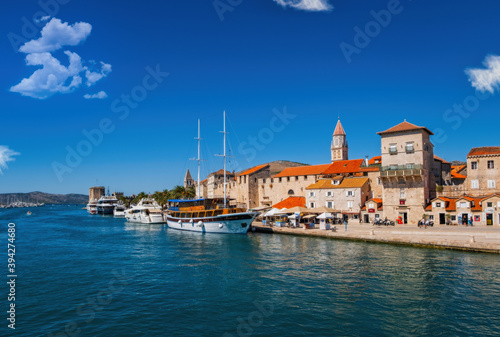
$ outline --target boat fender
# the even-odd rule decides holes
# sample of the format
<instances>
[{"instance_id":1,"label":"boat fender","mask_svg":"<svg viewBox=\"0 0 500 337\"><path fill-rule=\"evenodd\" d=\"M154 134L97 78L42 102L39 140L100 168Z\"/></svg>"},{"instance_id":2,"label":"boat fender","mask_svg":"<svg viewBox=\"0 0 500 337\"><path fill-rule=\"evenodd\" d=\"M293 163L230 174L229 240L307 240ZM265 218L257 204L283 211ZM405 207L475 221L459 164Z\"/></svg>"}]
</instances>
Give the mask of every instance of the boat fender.
<instances>
[{"instance_id":1,"label":"boat fender","mask_svg":"<svg viewBox=\"0 0 500 337\"><path fill-rule=\"evenodd\" d=\"M223 228L223 224L219 224L219 228Z\"/></svg>"},{"instance_id":2,"label":"boat fender","mask_svg":"<svg viewBox=\"0 0 500 337\"><path fill-rule=\"evenodd\" d=\"M200 220L197 224L198 227L202 227L203 226L203 222L201 221Z\"/></svg>"}]
</instances>

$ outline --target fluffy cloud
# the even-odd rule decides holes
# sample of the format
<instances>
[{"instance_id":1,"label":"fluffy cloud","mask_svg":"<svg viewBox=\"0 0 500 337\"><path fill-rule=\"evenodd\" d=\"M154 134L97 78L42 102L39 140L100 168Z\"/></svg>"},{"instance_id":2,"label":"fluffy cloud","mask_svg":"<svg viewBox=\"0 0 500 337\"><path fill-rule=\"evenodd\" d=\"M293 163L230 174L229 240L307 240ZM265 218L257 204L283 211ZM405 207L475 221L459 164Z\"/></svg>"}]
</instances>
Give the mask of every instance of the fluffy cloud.
<instances>
[{"instance_id":1,"label":"fluffy cloud","mask_svg":"<svg viewBox=\"0 0 500 337\"><path fill-rule=\"evenodd\" d=\"M486 69L466 69L465 73L466 72L473 87L482 92L488 91L491 93L500 88L500 56L492 55L488 55L483 62Z\"/></svg>"},{"instance_id":2,"label":"fluffy cloud","mask_svg":"<svg viewBox=\"0 0 500 337\"><path fill-rule=\"evenodd\" d=\"M101 62L101 70L98 72L93 72L89 70L86 71L85 75L87 80L86 84L89 88L91 86L101 79L107 76L111 71L111 65L103 62Z\"/></svg>"},{"instance_id":3,"label":"fluffy cloud","mask_svg":"<svg viewBox=\"0 0 500 337\"><path fill-rule=\"evenodd\" d=\"M92 30L92 26L90 24L83 22L76 23L72 25L63 22L56 18L52 18L43 28L41 32L41 36L39 39L28 41L18 49L24 53L35 53L52 52L62 48L64 46L75 46L85 40Z\"/></svg>"},{"instance_id":4,"label":"fluffy cloud","mask_svg":"<svg viewBox=\"0 0 500 337\"><path fill-rule=\"evenodd\" d=\"M38 66L42 66L42 68L35 71L29 78L25 78L18 84L10 88L10 91L19 93L25 96L41 99L49 97L56 93L68 93L73 91L81 85L82 79L78 74L85 69L82 65L80 56L75 53L64 51L69 59L69 64L67 68L63 65L54 57L49 53L36 53L26 55L26 61L27 65Z\"/></svg>"},{"instance_id":5,"label":"fluffy cloud","mask_svg":"<svg viewBox=\"0 0 500 337\"><path fill-rule=\"evenodd\" d=\"M103 91L101 91L95 94L85 94L83 97L86 99L104 99L108 97L106 93Z\"/></svg>"},{"instance_id":6,"label":"fluffy cloud","mask_svg":"<svg viewBox=\"0 0 500 337\"><path fill-rule=\"evenodd\" d=\"M11 150L6 146L0 145L0 174L3 174L2 170L8 168L7 163L15 160L13 157L20 154L16 152Z\"/></svg>"},{"instance_id":7,"label":"fluffy cloud","mask_svg":"<svg viewBox=\"0 0 500 337\"><path fill-rule=\"evenodd\" d=\"M311 11L329 11L334 8L328 3L328 0L274 0L275 2L284 7L290 7L295 8L300 10Z\"/></svg>"},{"instance_id":8,"label":"fluffy cloud","mask_svg":"<svg viewBox=\"0 0 500 337\"><path fill-rule=\"evenodd\" d=\"M41 66L41 68L34 71L32 75L27 78L22 79L20 83L11 87L9 91L20 93L21 95L39 99L45 99L57 93L69 93L80 87L83 81L82 78L85 77L87 87L89 87L108 75L111 71L111 65L100 61L101 69L94 69L95 61L89 61L90 65L89 67L81 65L84 63L78 54L66 50L64 53L69 57L69 65L65 66L55 57L51 53L60 49L66 46L75 46L84 41L89 35L92 29L90 24L83 22L76 23L71 25L56 18L52 18L46 24L41 31L41 37L27 42L19 48L19 51L26 53L26 64L29 66ZM43 17L40 21L46 21L50 17Z\"/></svg>"}]
</instances>

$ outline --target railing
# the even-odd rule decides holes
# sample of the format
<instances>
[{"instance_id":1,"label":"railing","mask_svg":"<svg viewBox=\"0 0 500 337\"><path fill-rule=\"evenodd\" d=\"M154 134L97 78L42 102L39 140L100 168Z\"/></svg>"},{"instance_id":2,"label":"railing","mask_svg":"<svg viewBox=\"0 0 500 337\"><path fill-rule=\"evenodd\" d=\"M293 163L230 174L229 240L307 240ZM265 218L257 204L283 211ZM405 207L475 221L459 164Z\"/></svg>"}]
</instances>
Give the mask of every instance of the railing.
<instances>
[{"instance_id":1,"label":"railing","mask_svg":"<svg viewBox=\"0 0 500 337\"><path fill-rule=\"evenodd\" d=\"M424 173L423 169L423 165L420 164L416 165L404 165L384 166L380 167L380 177L393 177L408 176L412 176L423 175Z\"/></svg>"}]
</instances>

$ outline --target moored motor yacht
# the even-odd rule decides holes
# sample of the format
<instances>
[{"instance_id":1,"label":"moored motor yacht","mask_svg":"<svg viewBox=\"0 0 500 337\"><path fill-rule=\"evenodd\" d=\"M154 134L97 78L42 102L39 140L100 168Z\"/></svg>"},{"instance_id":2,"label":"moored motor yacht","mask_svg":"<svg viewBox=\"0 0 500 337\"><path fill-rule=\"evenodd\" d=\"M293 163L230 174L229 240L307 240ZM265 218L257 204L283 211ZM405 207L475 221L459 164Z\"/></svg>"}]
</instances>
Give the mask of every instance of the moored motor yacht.
<instances>
[{"instance_id":1,"label":"moored motor yacht","mask_svg":"<svg viewBox=\"0 0 500 337\"><path fill-rule=\"evenodd\" d=\"M150 198L143 198L137 205L125 211L125 218L130 222L137 222L146 224L163 223L165 222L163 218L162 208L154 199Z\"/></svg>"}]
</instances>

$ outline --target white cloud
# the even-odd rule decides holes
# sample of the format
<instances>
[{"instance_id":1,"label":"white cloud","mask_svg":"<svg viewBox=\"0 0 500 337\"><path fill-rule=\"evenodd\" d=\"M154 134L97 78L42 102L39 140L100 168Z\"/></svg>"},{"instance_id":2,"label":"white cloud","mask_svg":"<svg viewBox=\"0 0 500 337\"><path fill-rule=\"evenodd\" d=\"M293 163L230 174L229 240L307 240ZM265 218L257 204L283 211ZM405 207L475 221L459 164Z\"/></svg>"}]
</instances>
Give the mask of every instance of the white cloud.
<instances>
[{"instance_id":1,"label":"white cloud","mask_svg":"<svg viewBox=\"0 0 500 337\"><path fill-rule=\"evenodd\" d=\"M111 71L111 65L103 62L101 62L101 70L98 72L93 72L89 70L86 70L85 76L87 80L86 84L89 88L91 86L101 79L107 76Z\"/></svg>"},{"instance_id":2,"label":"white cloud","mask_svg":"<svg viewBox=\"0 0 500 337\"><path fill-rule=\"evenodd\" d=\"M466 69L465 71L469 78L469 80L472 84L473 87L482 92L488 91L491 93L500 88L500 56L492 55L488 55L483 62L486 69L481 69L477 68L473 69Z\"/></svg>"},{"instance_id":3,"label":"white cloud","mask_svg":"<svg viewBox=\"0 0 500 337\"><path fill-rule=\"evenodd\" d=\"M80 55L65 50L65 53L69 59L69 63L68 67L63 65L54 57L49 53L40 53L28 54L26 57L26 64L36 66L41 64L42 68L35 71L29 78L25 78L18 84L10 88L10 91L19 93L25 96L41 99L49 97L56 93L68 93L73 91L81 85L82 79L78 74L86 69L82 65Z\"/></svg>"},{"instance_id":4,"label":"white cloud","mask_svg":"<svg viewBox=\"0 0 500 337\"><path fill-rule=\"evenodd\" d=\"M101 62L101 68L94 71L88 68L94 68L95 62L89 60L90 66L82 66L83 62L78 54L66 50L64 53L69 57L69 65L65 66L56 58L50 53L60 49L66 46L76 46L85 40L91 32L92 28L90 24L83 22L75 23L71 25L56 18L53 18L47 22L41 31L41 37L27 42L19 48L19 51L26 53L26 64L29 66L41 66L41 68L34 71L30 77L22 79L20 83L11 87L9 91L21 93L21 95L40 99L47 98L57 93L69 93L80 87L83 81L83 76L86 80L86 85L89 87L108 75L111 71L111 65ZM51 18L45 15L39 21L46 21Z\"/></svg>"},{"instance_id":5,"label":"white cloud","mask_svg":"<svg viewBox=\"0 0 500 337\"><path fill-rule=\"evenodd\" d=\"M83 97L86 99L104 99L108 97L106 93L103 91L101 91L95 94L85 94Z\"/></svg>"},{"instance_id":6,"label":"white cloud","mask_svg":"<svg viewBox=\"0 0 500 337\"><path fill-rule=\"evenodd\" d=\"M69 46L75 46L86 39L93 27L90 24L83 22L76 23L71 25L56 18L52 18L43 28L41 32L41 36L39 39L33 40L27 42L19 48L19 51L26 53L39 53L56 51L66 45Z\"/></svg>"},{"instance_id":7,"label":"white cloud","mask_svg":"<svg viewBox=\"0 0 500 337\"><path fill-rule=\"evenodd\" d=\"M16 152L11 150L6 146L0 145L0 174L3 174L2 170L8 168L7 163L15 160L13 157L20 154Z\"/></svg>"},{"instance_id":8,"label":"white cloud","mask_svg":"<svg viewBox=\"0 0 500 337\"><path fill-rule=\"evenodd\" d=\"M311 11L329 11L333 9L333 6L329 5L328 0L272 0L284 7L290 7L295 8L300 10Z\"/></svg>"}]
</instances>

